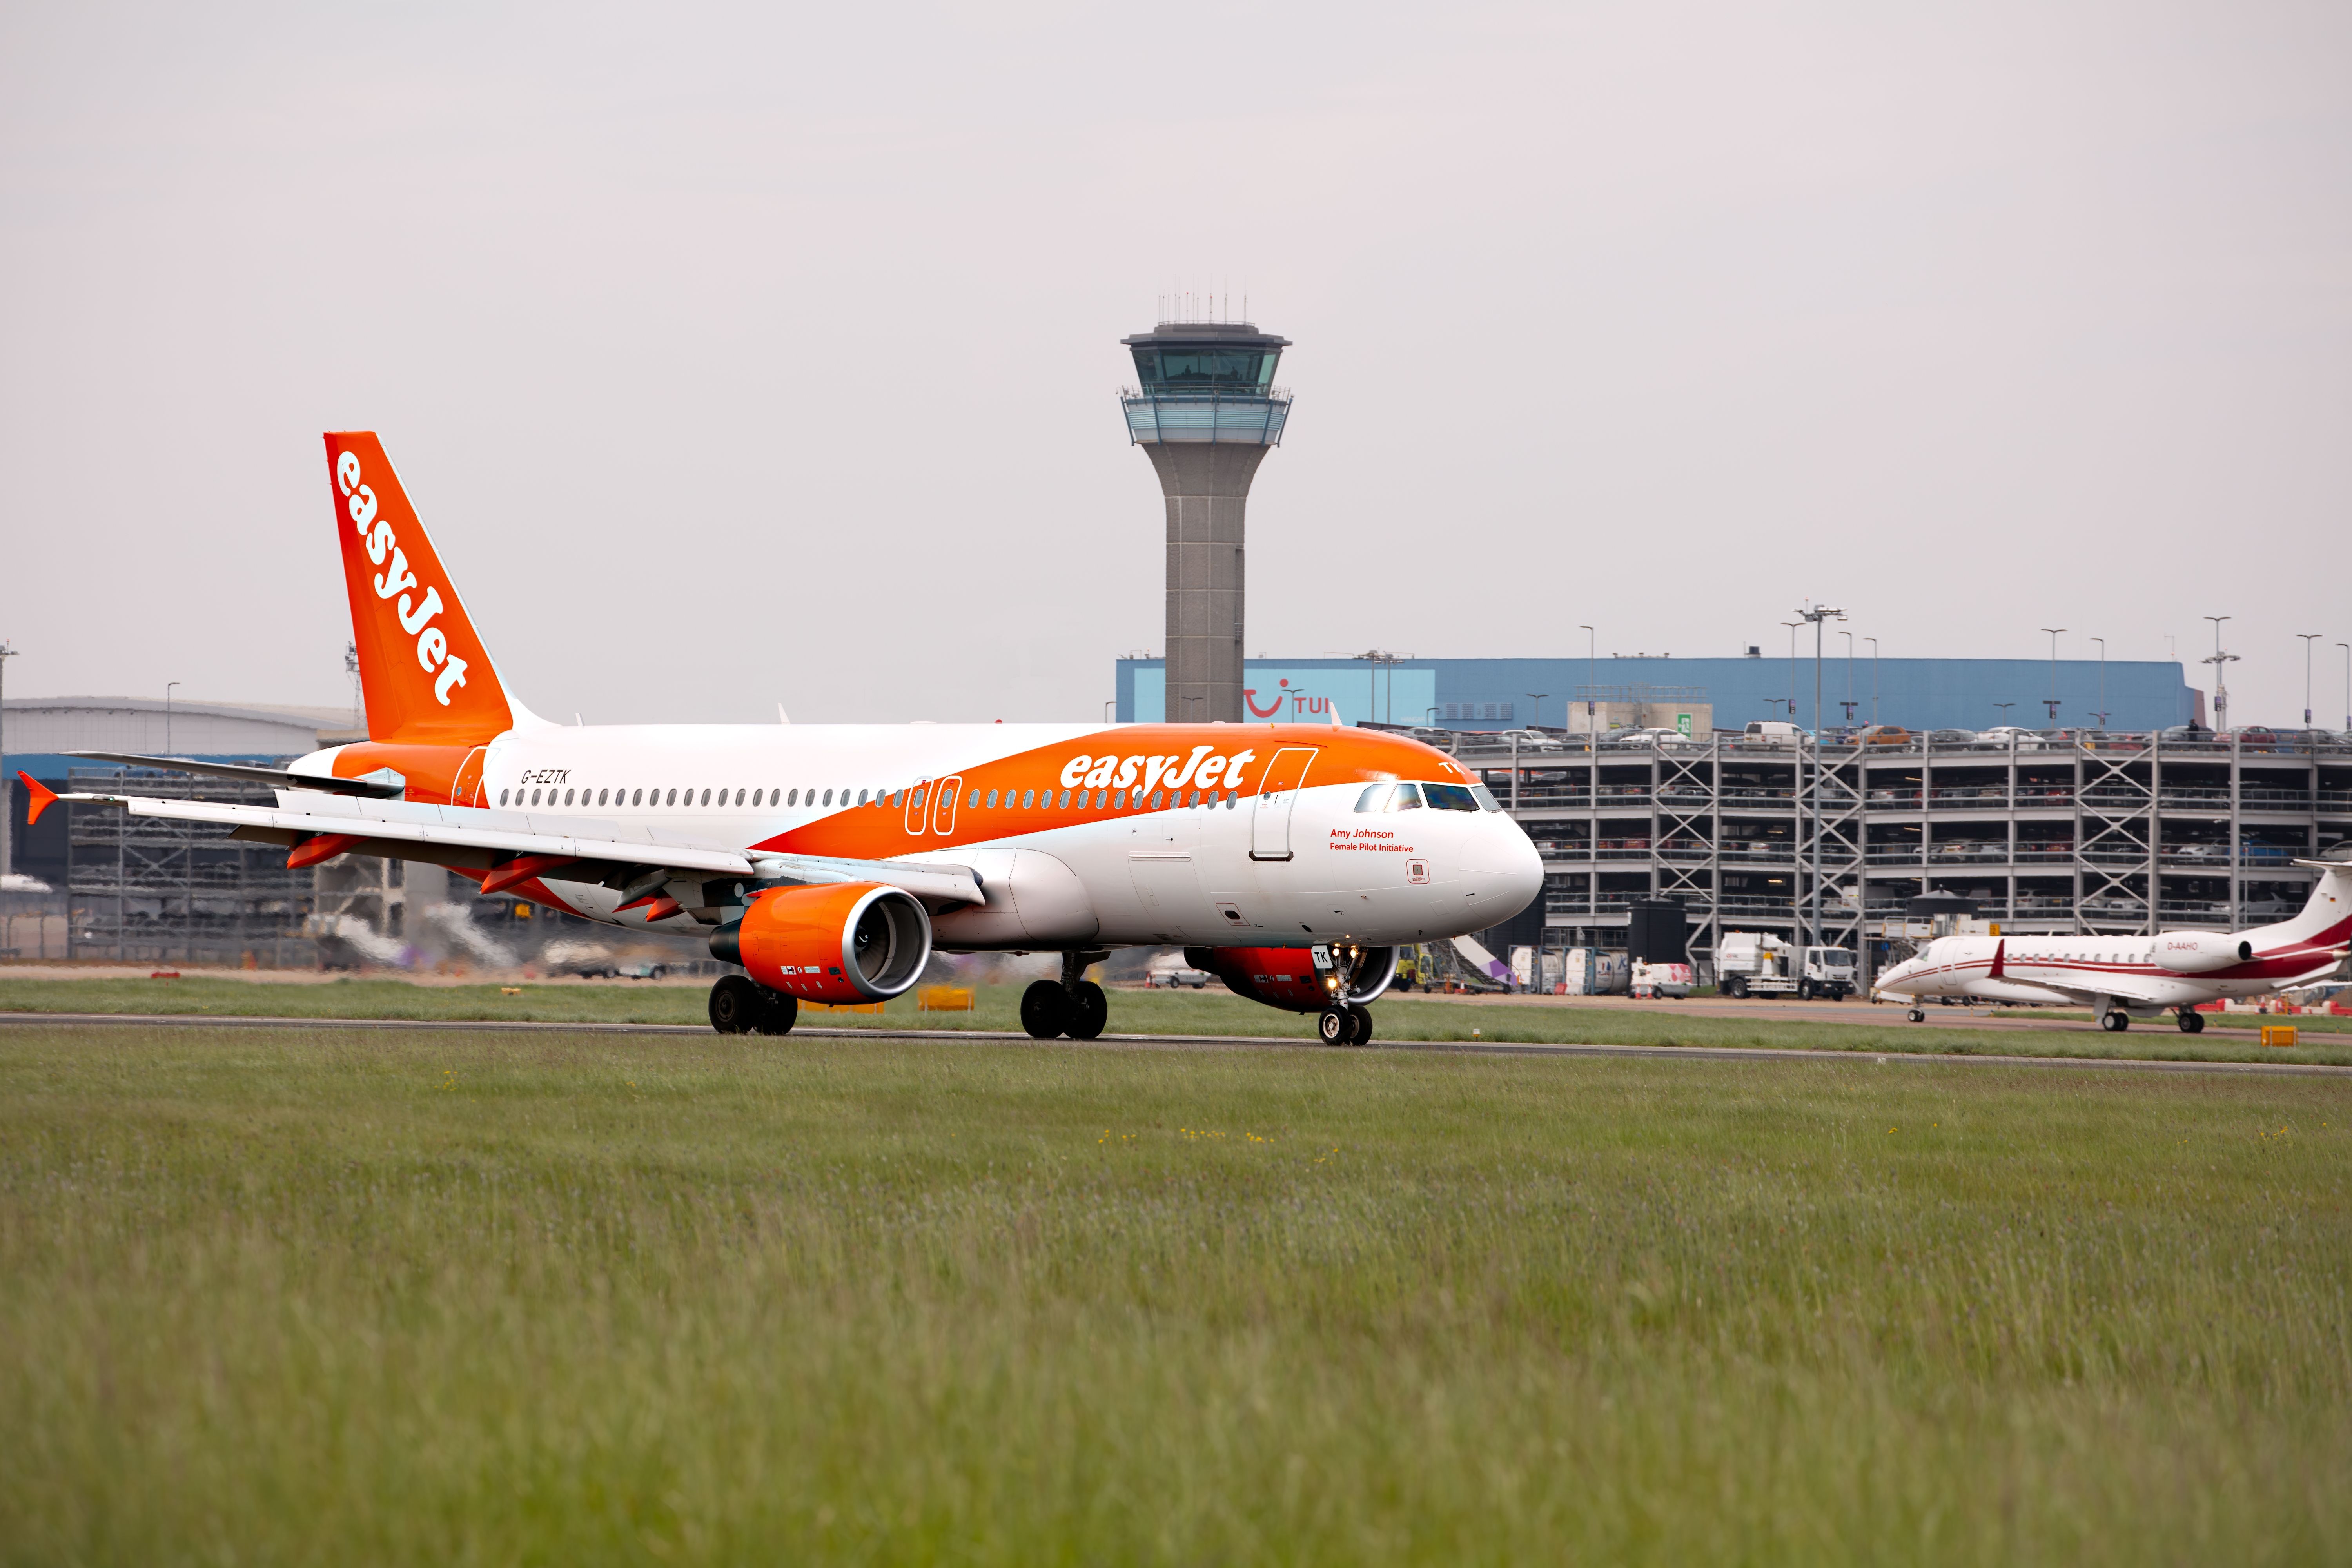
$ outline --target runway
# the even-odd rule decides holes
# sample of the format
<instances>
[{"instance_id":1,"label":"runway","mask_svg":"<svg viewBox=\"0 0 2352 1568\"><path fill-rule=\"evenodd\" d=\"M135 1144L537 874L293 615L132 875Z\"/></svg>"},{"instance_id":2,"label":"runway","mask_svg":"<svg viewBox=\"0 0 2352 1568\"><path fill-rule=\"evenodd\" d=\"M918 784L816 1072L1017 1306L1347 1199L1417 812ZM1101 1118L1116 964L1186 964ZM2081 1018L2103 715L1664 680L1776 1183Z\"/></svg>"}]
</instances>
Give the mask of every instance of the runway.
<instances>
[{"instance_id":1,"label":"runway","mask_svg":"<svg viewBox=\"0 0 2352 1568\"><path fill-rule=\"evenodd\" d=\"M2352 1067L2286 1061L2238 1062L1801 1048L1392 1040L1375 1042L1374 1050L1530 1058L1581 1058L1723 1062L1821 1062L2108 1070L2168 1073L2225 1073L2283 1076L2352 1077ZM711 1037L712 1030L698 1025L435 1020L384 1020L226 1016L58 1013L0 1013L0 1027L29 1026L298 1028L428 1032L565 1033L616 1036ZM1310 1039L1276 1037L1106 1035L1092 1042L1037 1041L1024 1034L1009 1031L797 1027L788 1037L741 1037L782 1045L793 1039L878 1040L898 1043L988 1043L1068 1048L1184 1049L1271 1047L1330 1050Z\"/></svg>"}]
</instances>

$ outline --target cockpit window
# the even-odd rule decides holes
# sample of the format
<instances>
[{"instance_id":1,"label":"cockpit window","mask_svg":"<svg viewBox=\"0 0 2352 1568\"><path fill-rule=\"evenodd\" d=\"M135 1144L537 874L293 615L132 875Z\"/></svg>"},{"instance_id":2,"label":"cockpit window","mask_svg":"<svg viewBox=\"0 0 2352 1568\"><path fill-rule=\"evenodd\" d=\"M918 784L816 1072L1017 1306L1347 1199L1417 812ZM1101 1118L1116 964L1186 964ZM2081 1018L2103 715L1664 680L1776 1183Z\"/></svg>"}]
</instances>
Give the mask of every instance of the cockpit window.
<instances>
[{"instance_id":1,"label":"cockpit window","mask_svg":"<svg viewBox=\"0 0 2352 1568\"><path fill-rule=\"evenodd\" d=\"M1394 785L1394 794L1384 808L1388 812L1393 813L1421 808L1423 805L1420 787L1409 782Z\"/></svg>"},{"instance_id":2,"label":"cockpit window","mask_svg":"<svg viewBox=\"0 0 2352 1568\"><path fill-rule=\"evenodd\" d=\"M1474 784L1472 788L1472 793L1483 809L1488 812L1501 812L1504 808L1489 788L1483 784Z\"/></svg>"},{"instance_id":3,"label":"cockpit window","mask_svg":"<svg viewBox=\"0 0 2352 1568\"><path fill-rule=\"evenodd\" d=\"M1431 783L1421 786L1430 806L1441 810L1473 812L1481 808L1470 786Z\"/></svg>"},{"instance_id":4,"label":"cockpit window","mask_svg":"<svg viewBox=\"0 0 2352 1568\"><path fill-rule=\"evenodd\" d=\"M1361 792L1354 808L1357 813L1375 813L1381 811L1393 785L1387 783L1379 783L1368 786Z\"/></svg>"}]
</instances>

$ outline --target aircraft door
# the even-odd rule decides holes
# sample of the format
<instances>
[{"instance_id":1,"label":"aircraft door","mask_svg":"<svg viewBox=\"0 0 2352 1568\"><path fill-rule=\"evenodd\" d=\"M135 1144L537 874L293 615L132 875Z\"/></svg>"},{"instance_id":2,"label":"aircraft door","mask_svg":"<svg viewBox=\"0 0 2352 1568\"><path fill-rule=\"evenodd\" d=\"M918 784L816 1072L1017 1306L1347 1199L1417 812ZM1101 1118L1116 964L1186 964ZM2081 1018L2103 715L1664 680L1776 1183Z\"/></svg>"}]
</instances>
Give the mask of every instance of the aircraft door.
<instances>
[{"instance_id":1,"label":"aircraft door","mask_svg":"<svg viewBox=\"0 0 2352 1568\"><path fill-rule=\"evenodd\" d=\"M931 817L931 830L934 835L948 836L953 833L962 784L961 776L956 775L938 781Z\"/></svg>"},{"instance_id":2,"label":"aircraft door","mask_svg":"<svg viewBox=\"0 0 2352 1568\"><path fill-rule=\"evenodd\" d=\"M1258 861L1286 861L1291 859L1290 822L1298 790L1318 748L1290 748L1278 751L1261 776L1260 791L1253 803L1251 859Z\"/></svg>"},{"instance_id":3,"label":"aircraft door","mask_svg":"<svg viewBox=\"0 0 2352 1568\"><path fill-rule=\"evenodd\" d=\"M479 795L486 762L486 748L477 746L471 751L461 763L453 781L450 800L451 805L481 806L488 804Z\"/></svg>"}]
</instances>

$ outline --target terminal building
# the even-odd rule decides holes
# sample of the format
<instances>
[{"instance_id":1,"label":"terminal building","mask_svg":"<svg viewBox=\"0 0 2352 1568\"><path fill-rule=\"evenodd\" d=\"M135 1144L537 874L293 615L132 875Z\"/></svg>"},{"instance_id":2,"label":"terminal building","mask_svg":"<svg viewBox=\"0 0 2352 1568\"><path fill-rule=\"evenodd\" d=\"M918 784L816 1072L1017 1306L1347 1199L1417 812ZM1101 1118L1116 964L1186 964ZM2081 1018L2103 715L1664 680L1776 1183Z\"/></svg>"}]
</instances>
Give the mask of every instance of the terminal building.
<instances>
[{"instance_id":1,"label":"terminal building","mask_svg":"<svg viewBox=\"0 0 2352 1568\"><path fill-rule=\"evenodd\" d=\"M1633 907L1668 900L1683 906L1691 955L1705 963L1728 930L1872 949L1922 893L1957 894L2008 931L2082 933L2234 927L2284 918L2302 905L2313 875L2292 863L2352 837L2352 745L2339 737L2164 733L2202 721L2205 703L2176 663L2109 663L2082 662L2057 665L2057 727L2050 727L2048 661L1885 659L1878 668L1876 720L1908 732L1885 744L1748 735L1749 721L1790 721L1790 666L1767 659L1413 660L1387 656L1359 660L1251 660L1245 670L1245 721L1363 723L1414 729L1482 776L1528 832L1546 862L1545 897L1486 945L1623 948ZM1155 661L1119 661L1119 716L1154 719ZM1845 675L1841 659L1823 665L1823 700L1831 725L1843 725ZM1857 660L1854 724L1873 721L1869 662ZM1811 729L1812 668L1798 668L1798 721ZM2008 718L2039 731L1979 738Z\"/></svg>"}]
</instances>

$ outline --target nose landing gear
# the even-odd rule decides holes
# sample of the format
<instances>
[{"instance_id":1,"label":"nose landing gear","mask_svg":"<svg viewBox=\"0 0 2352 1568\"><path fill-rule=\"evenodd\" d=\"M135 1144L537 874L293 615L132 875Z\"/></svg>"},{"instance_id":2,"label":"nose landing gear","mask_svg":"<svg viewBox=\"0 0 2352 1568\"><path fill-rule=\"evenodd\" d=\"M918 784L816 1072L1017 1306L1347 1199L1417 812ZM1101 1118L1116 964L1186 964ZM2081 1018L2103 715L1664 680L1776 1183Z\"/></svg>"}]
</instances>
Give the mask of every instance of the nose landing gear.
<instances>
[{"instance_id":1,"label":"nose landing gear","mask_svg":"<svg viewBox=\"0 0 2352 1568\"><path fill-rule=\"evenodd\" d=\"M1906 1016L1908 1020L1913 1023L1923 1023L1926 1017L1926 1014L1923 1008L1914 1005L1908 1011Z\"/></svg>"}]
</instances>

